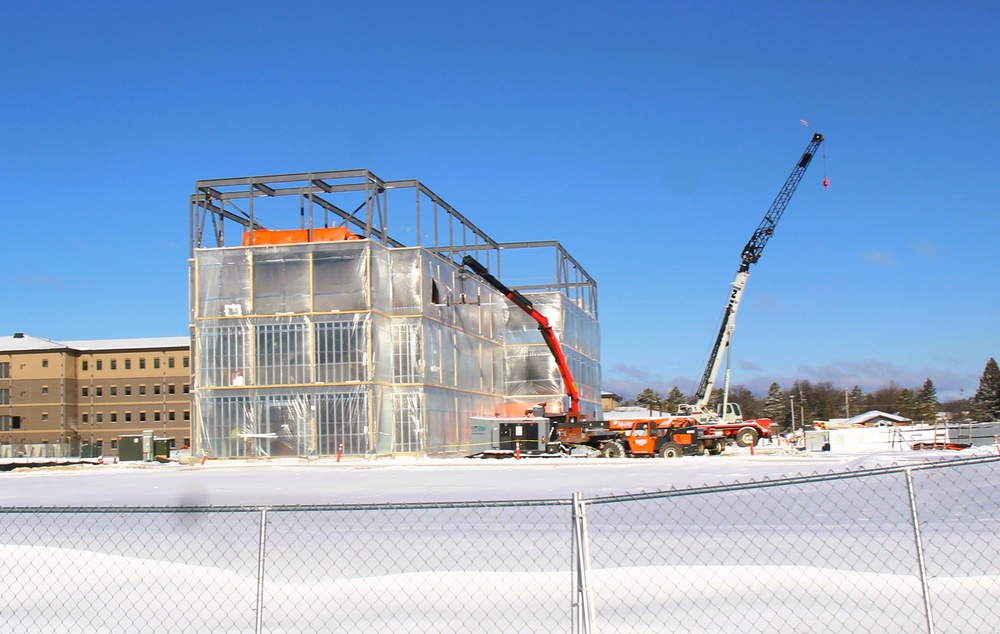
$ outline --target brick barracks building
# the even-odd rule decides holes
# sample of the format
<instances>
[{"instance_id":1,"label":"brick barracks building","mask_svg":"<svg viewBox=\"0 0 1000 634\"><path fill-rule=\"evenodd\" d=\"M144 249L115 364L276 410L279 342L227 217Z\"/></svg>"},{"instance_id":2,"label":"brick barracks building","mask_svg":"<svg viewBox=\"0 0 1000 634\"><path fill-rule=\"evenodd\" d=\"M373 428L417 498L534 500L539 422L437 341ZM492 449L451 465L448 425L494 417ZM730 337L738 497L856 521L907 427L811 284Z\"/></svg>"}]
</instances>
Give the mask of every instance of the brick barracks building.
<instances>
[{"instance_id":1,"label":"brick barracks building","mask_svg":"<svg viewBox=\"0 0 1000 634\"><path fill-rule=\"evenodd\" d=\"M0 457L80 455L81 448L91 447L96 455L117 456L119 438L152 430L157 438L167 438L170 448L190 445L191 397L190 341L188 337L175 337L58 342L16 333L12 336L0 336Z\"/></svg>"}]
</instances>

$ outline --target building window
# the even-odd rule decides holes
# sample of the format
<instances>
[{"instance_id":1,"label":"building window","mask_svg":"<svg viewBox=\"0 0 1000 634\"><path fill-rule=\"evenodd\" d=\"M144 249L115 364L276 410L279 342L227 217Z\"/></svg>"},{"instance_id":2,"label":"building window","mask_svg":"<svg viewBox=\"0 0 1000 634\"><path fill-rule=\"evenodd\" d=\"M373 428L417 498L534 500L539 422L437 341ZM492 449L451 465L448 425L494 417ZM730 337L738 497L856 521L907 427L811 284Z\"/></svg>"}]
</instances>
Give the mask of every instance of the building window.
<instances>
[{"instance_id":1,"label":"building window","mask_svg":"<svg viewBox=\"0 0 1000 634\"><path fill-rule=\"evenodd\" d=\"M96 359L96 370L100 371L101 369L102 371L102 364L103 366L102 360L98 359L97 361Z\"/></svg>"},{"instance_id":2,"label":"building window","mask_svg":"<svg viewBox=\"0 0 1000 634\"><path fill-rule=\"evenodd\" d=\"M154 395L159 395L161 392L161 388L160 384L157 384L153 386L154 391Z\"/></svg>"},{"instance_id":3,"label":"building window","mask_svg":"<svg viewBox=\"0 0 1000 634\"><path fill-rule=\"evenodd\" d=\"M169 357L168 360L168 368L174 368L175 366L175 361L174 357Z\"/></svg>"},{"instance_id":4,"label":"building window","mask_svg":"<svg viewBox=\"0 0 1000 634\"><path fill-rule=\"evenodd\" d=\"M48 361L47 359L43 359L42 362L42 366L43 368L47 368L48 366Z\"/></svg>"},{"instance_id":5,"label":"building window","mask_svg":"<svg viewBox=\"0 0 1000 634\"><path fill-rule=\"evenodd\" d=\"M46 413L42 413L41 416L41 420L44 421L48 421L48 414Z\"/></svg>"},{"instance_id":6,"label":"building window","mask_svg":"<svg viewBox=\"0 0 1000 634\"><path fill-rule=\"evenodd\" d=\"M111 449L116 451L118 442L117 440L112 440L111 443Z\"/></svg>"},{"instance_id":7,"label":"building window","mask_svg":"<svg viewBox=\"0 0 1000 634\"><path fill-rule=\"evenodd\" d=\"M154 422L160 422L161 420L161 413L159 412L154 412Z\"/></svg>"},{"instance_id":8,"label":"building window","mask_svg":"<svg viewBox=\"0 0 1000 634\"><path fill-rule=\"evenodd\" d=\"M116 423L117 421L117 413L111 413L110 416L110 422L112 423Z\"/></svg>"},{"instance_id":9,"label":"building window","mask_svg":"<svg viewBox=\"0 0 1000 634\"><path fill-rule=\"evenodd\" d=\"M186 356L182 358L182 365L184 368L188 368L190 364L189 361L189 357Z\"/></svg>"},{"instance_id":10,"label":"building window","mask_svg":"<svg viewBox=\"0 0 1000 634\"><path fill-rule=\"evenodd\" d=\"M0 405L10 405L10 388L4 388L0 390Z\"/></svg>"},{"instance_id":11,"label":"building window","mask_svg":"<svg viewBox=\"0 0 1000 634\"><path fill-rule=\"evenodd\" d=\"M19 416L11 416L11 429L20 429L21 427L22 418Z\"/></svg>"},{"instance_id":12,"label":"building window","mask_svg":"<svg viewBox=\"0 0 1000 634\"><path fill-rule=\"evenodd\" d=\"M117 368L117 363L116 359L111 359L110 362L110 369L112 370L116 370Z\"/></svg>"},{"instance_id":13,"label":"building window","mask_svg":"<svg viewBox=\"0 0 1000 634\"><path fill-rule=\"evenodd\" d=\"M84 397L88 397L89 395L88 391L88 387L82 387L81 390L81 396Z\"/></svg>"},{"instance_id":14,"label":"building window","mask_svg":"<svg viewBox=\"0 0 1000 634\"><path fill-rule=\"evenodd\" d=\"M175 421L175 412L173 411L169 411L168 414L168 420L172 422Z\"/></svg>"},{"instance_id":15,"label":"building window","mask_svg":"<svg viewBox=\"0 0 1000 634\"><path fill-rule=\"evenodd\" d=\"M146 365L146 363L144 358L140 358L139 361L139 369L145 369Z\"/></svg>"},{"instance_id":16,"label":"building window","mask_svg":"<svg viewBox=\"0 0 1000 634\"><path fill-rule=\"evenodd\" d=\"M190 385L188 384L184 384L183 387L183 393L185 394L189 394L190 392Z\"/></svg>"},{"instance_id":17,"label":"building window","mask_svg":"<svg viewBox=\"0 0 1000 634\"><path fill-rule=\"evenodd\" d=\"M98 397L102 397L102 387L95 387L95 396Z\"/></svg>"},{"instance_id":18,"label":"building window","mask_svg":"<svg viewBox=\"0 0 1000 634\"><path fill-rule=\"evenodd\" d=\"M41 393L44 395L48 394L48 388L47 386L43 386L41 389Z\"/></svg>"},{"instance_id":19,"label":"building window","mask_svg":"<svg viewBox=\"0 0 1000 634\"><path fill-rule=\"evenodd\" d=\"M146 422L146 413L144 412L140 412L139 415L139 422Z\"/></svg>"},{"instance_id":20,"label":"building window","mask_svg":"<svg viewBox=\"0 0 1000 634\"><path fill-rule=\"evenodd\" d=\"M154 369L156 369L160 368L160 358L156 356L153 360L153 365Z\"/></svg>"},{"instance_id":21,"label":"building window","mask_svg":"<svg viewBox=\"0 0 1000 634\"><path fill-rule=\"evenodd\" d=\"M175 394L175 386L174 384L170 384L166 387L168 387L168 394L172 395Z\"/></svg>"},{"instance_id":22,"label":"building window","mask_svg":"<svg viewBox=\"0 0 1000 634\"><path fill-rule=\"evenodd\" d=\"M144 385L140 385L139 388L139 395L142 396L146 395L146 386Z\"/></svg>"},{"instance_id":23,"label":"building window","mask_svg":"<svg viewBox=\"0 0 1000 634\"><path fill-rule=\"evenodd\" d=\"M0 415L0 432L10 432L10 415Z\"/></svg>"},{"instance_id":24,"label":"building window","mask_svg":"<svg viewBox=\"0 0 1000 634\"><path fill-rule=\"evenodd\" d=\"M0 379L4 379L9 378L9 369L10 365L9 362L0 362Z\"/></svg>"},{"instance_id":25,"label":"building window","mask_svg":"<svg viewBox=\"0 0 1000 634\"><path fill-rule=\"evenodd\" d=\"M187 411L187 410L183 412L183 420L185 421L189 421L190 419L190 411Z\"/></svg>"},{"instance_id":26,"label":"building window","mask_svg":"<svg viewBox=\"0 0 1000 634\"><path fill-rule=\"evenodd\" d=\"M81 419L82 423L86 423L85 424L89 422L89 418L88 414L82 414Z\"/></svg>"},{"instance_id":27,"label":"building window","mask_svg":"<svg viewBox=\"0 0 1000 634\"><path fill-rule=\"evenodd\" d=\"M87 360L83 360L81 366L82 364L82 371L87 371L88 369L88 365L89 365Z\"/></svg>"},{"instance_id":28,"label":"building window","mask_svg":"<svg viewBox=\"0 0 1000 634\"><path fill-rule=\"evenodd\" d=\"M117 394L117 388L113 386L111 387L110 388L110 396L116 396Z\"/></svg>"},{"instance_id":29,"label":"building window","mask_svg":"<svg viewBox=\"0 0 1000 634\"><path fill-rule=\"evenodd\" d=\"M126 370L130 370L131 368L131 360L127 358L124 361L124 369Z\"/></svg>"},{"instance_id":30,"label":"building window","mask_svg":"<svg viewBox=\"0 0 1000 634\"><path fill-rule=\"evenodd\" d=\"M103 421L103 415L102 413L98 413L97 415L96 413L96 422L98 423L102 423Z\"/></svg>"},{"instance_id":31,"label":"building window","mask_svg":"<svg viewBox=\"0 0 1000 634\"><path fill-rule=\"evenodd\" d=\"M131 386L125 386L124 389L124 395L127 396L131 396Z\"/></svg>"},{"instance_id":32,"label":"building window","mask_svg":"<svg viewBox=\"0 0 1000 634\"><path fill-rule=\"evenodd\" d=\"M124 415L124 420L126 423L130 423L131 421L131 412L126 412Z\"/></svg>"}]
</instances>

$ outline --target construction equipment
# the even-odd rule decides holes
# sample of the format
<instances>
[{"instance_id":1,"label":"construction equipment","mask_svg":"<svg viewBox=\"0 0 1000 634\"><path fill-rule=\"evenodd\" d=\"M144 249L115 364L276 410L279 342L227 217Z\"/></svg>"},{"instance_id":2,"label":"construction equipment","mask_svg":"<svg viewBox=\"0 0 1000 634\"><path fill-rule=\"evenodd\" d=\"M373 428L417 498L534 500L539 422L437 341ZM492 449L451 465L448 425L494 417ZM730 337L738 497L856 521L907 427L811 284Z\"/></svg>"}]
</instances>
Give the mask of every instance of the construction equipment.
<instances>
[{"instance_id":1,"label":"construction equipment","mask_svg":"<svg viewBox=\"0 0 1000 634\"><path fill-rule=\"evenodd\" d=\"M488 419L480 417L472 420L470 437L474 446L485 449L472 455L483 457L502 457L519 456L523 453L531 455L571 454L574 448L594 450L606 457L652 456L679 457L686 454L701 455L707 451L714 455L722 452L725 444L725 435L713 427L700 425L692 418L679 419L666 423L654 420L630 421L627 429L613 421L591 421L580 415L578 392L566 359L554 331L547 318L536 310L528 298L502 283L474 258L466 255L461 264L506 297L535 320L546 344L556 361L569 401L569 409L564 413L546 413L543 406L535 407L521 419Z\"/></svg>"},{"instance_id":2,"label":"construction equipment","mask_svg":"<svg viewBox=\"0 0 1000 634\"><path fill-rule=\"evenodd\" d=\"M687 426L669 425L662 425L655 419L633 421L631 426L624 434L624 438L605 443L600 453L607 457L653 457L674 458L686 455L703 455L707 450L713 455L721 453L725 444L723 434L710 427L695 424L693 420Z\"/></svg>"},{"instance_id":3,"label":"construction equipment","mask_svg":"<svg viewBox=\"0 0 1000 634\"><path fill-rule=\"evenodd\" d=\"M564 389L569 399L569 408L560 418L566 423L571 424L580 420L579 403L579 395L568 364L554 331L547 318L535 309L531 301L518 291L511 289L505 285L489 272L487 268L471 256L466 255L462 261L462 266L466 267L515 304L536 321L544 341L554 358L564 384Z\"/></svg>"},{"instance_id":4,"label":"construction equipment","mask_svg":"<svg viewBox=\"0 0 1000 634\"><path fill-rule=\"evenodd\" d=\"M714 413L708 409L724 353L728 351L735 325L736 316L748 277L750 266L758 261L766 244L773 234L776 226L810 163L825 138L820 134L815 133L762 220L744 247L719 330L695 396L695 403L680 406L679 415L696 417L700 422L709 423L742 446L754 445L758 438L770 436L770 419L743 420L739 404L728 402L729 370L727 366L723 393L723 401Z\"/></svg>"}]
</instances>

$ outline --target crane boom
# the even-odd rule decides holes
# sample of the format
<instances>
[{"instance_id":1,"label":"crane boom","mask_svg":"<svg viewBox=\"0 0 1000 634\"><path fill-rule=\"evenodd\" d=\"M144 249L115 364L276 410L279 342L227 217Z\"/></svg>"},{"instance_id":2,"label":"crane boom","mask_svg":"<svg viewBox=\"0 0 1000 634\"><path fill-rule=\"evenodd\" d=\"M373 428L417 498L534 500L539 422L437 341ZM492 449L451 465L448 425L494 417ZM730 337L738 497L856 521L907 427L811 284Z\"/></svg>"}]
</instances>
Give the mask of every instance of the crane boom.
<instances>
[{"instance_id":1,"label":"crane boom","mask_svg":"<svg viewBox=\"0 0 1000 634\"><path fill-rule=\"evenodd\" d=\"M534 308L532 302L519 292L508 287L491 274L481 263L471 256L465 255L461 265L469 269L506 297L536 321L544 341L554 358L564 384L564 389L570 400L568 417L579 415L579 395L567 361L552 327L549 323L548 319Z\"/></svg>"},{"instance_id":2,"label":"crane boom","mask_svg":"<svg viewBox=\"0 0 1000 634\"><path fill-rule=\"evenodd\" d=\"M721 325L696 395L695 407L704 410L708 405L721 362L723 351L728 348L735 325L735 319L744 288L749 275L750 265L756 263L761 256L764 247L774 232L775 228L811 161L824 139L823 135L816 132L762 220L743 249L735 280L733 281L729 301L725 309Z\"/></svg>"}]
</instances>

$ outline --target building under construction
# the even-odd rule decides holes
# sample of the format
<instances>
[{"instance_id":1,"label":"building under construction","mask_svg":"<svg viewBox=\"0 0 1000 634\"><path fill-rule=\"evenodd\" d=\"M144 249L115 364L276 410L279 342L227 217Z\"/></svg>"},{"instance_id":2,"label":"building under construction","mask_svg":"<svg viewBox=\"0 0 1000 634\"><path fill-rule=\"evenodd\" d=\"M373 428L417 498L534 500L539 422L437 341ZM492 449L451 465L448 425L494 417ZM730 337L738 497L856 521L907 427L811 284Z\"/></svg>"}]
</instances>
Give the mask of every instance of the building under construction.
<instances>
[{"instance_id":1,"label":"building under construction","mask_svg":"<svg viewBox=\"0 0 1000 634\"><path fill-rule=\"evenodd\" d=\"M558 242L498 243L417 180L385 181L365 169L198 181L190 205L190 293L194 393L193 450L214 457L377 455L464 455L470 453L470 417L520 415L534 404L545 403L549 412L567 407L566 390L556 363L533 320L458 263L468 254L512 288L524 293L553 326L574 377L582 414L594 416L600 411L599 334L596 283Z\"/></svg>"}]
</instances>

